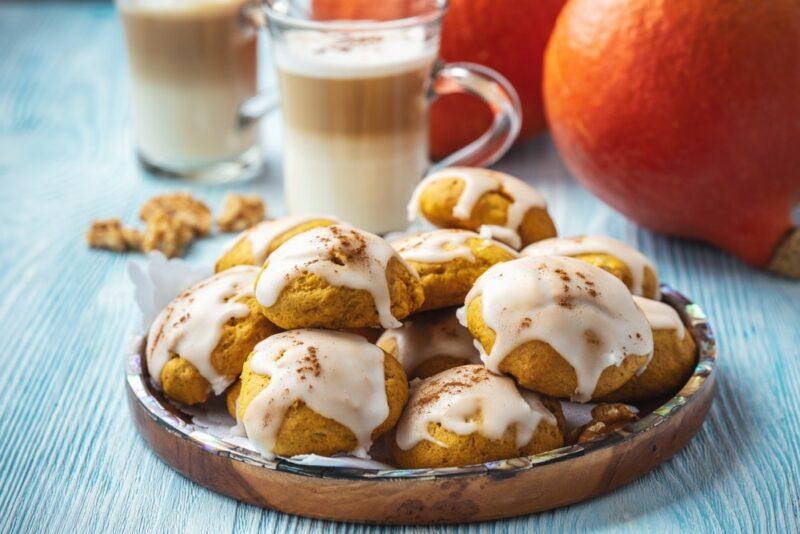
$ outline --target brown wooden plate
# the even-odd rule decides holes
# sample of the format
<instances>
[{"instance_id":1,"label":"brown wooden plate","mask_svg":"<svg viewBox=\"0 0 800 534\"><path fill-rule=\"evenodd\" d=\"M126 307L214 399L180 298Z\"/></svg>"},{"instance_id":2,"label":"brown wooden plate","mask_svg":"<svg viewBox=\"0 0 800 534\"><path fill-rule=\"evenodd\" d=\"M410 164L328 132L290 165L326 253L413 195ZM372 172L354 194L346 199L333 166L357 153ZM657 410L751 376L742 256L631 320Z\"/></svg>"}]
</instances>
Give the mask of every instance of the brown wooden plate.
<instances>
[{"instance_id":1,"label":"brown wooden plate","mask_svg":"<svg viewBox=\"0 0 800 534\"><path fill-rule=\"evenodd\" d=\"M701 308L664 284L661 299L677 309L699 348L696 370L681 390L673 397L637 421L597 441L569 446L542 454L458 468L377 470L348 467L326 467L302 465L281 459L267 460L253 452L230 444L194 426L189 415L183 413L151 386L144 367L141 346L127 357L127 390L130 409L139 433L162 460L188 478L212 490L255 505L309 517L347 521L391 523L446 523L488 520L536 512L570 504L608 492L657 467L681 449L699 429L711 405L715 386L716 347L713 332Z\"/></svg>"}]
</instances>

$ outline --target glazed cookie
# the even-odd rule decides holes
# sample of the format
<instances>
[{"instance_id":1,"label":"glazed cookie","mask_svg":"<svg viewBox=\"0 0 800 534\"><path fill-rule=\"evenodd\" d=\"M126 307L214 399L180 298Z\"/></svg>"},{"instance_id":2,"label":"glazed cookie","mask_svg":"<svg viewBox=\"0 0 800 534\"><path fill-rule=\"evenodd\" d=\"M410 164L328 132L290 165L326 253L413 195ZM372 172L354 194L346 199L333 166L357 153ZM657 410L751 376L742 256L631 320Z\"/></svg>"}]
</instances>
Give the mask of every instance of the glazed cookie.
<instances>
[{"instance_id":1,"label":"glazed cookie","mask_svg":"<svg viewBox=\"0 0 800 534\"><path fill-rule=\"evenodd\" d=\"M358 335L324 330L294 330L273 336L258 344L244 366L237 414L247 436L265 457L316 454L326 456L344 452L365 458L373 440L394 426L408 397L408 382L399 363L379 348Z\"/></svg>"},{"instance_id":2,"label":"glazed cookie","mask_svg":"<svg viewBox=\"0 0 800 534\"><path fill-rule=\"evenodd\" d=\"M421 309L428 310L463 304L464 298L478 277L487 269L497 263L517 258L518 254L507 246L495 240L484 238L476 233L466 230L442 229L403 237L390 243L405 261L419 274L424 290L425 299Z\"/></svg>"},{"instance_id":3,"label":"glazed cookie","mask_svg":"<svg viewBox=\"0 0 800 534\"><path fill-rule=\"evenodd\" d=\"M406 320L401 328L386 330L378 340L377 345L397 359L410 379L417 378L426 378L445 370L462 365L481 363L479 353L468 330L459 323L456 317L454 307L417 314Z\"/></svg>"},{"instance_id":4,"label":"glazed cookie","mask_svg":"<svg viewBox=\"0 0 800 534\"><path fill-rule=\"evenodd\" d=\"M638 297L634 297L637 304L644 313L653 330L654 350L653 357L646 368L604 399L613 402L638 402L660 398L675 392L684 385L691 375L696 364L696 345L692 337L687 331L676 310L670 306L661 302Z\"/></svg>"},{"instance_id":5,"label":"glazed cookie","mask_svg":"<svg viewBox=\"0 0 800 534\"><path fill-rule=\"evenodd\" d=\"M556 229L546 209L546 202L533 187L518 179L500 172L480 168L450 167L429 175L418 184L408 206L409 221L420 215L434 225L443 228L460 228L479 232L484 225L484 234L505 242L516 248L556 235Z\"/></svg>"},{"instance_id":6,"label":"glazed cookie","mask_svg":"<svg viewBox=\"0 0 800 534\"><path fill-rule=\"evenodd\" d=\"M151 326L147 341L146 357L148 370L153 381L170 399L189 405L205 402L213 394L219 395L238 378L247 355L258 342L280 330L262 315L254 297L253 288L258 272L257 267L239 266L215 275L191 287L174 300L160 313Z\"/></svg>"},{"instance_id":7,"label":"glazed cookie","mask_svg":"<svg viewBox=\"0 0 800 534\"><path fill-rule=\"evenodd\" d=\"M564 439L556 417L547 407L560 411L559 403L541 399L533 392L519 390L511 379L491 373L482 365L469 365L450 369L415 384L412 388L409 401L389 442L392 455L401 468L428 468L471 465L496 460L532 455L562 447Z\"/></svg>"},{"instance_id":8,"label":"glazed cookie","mask_svg":"<svg viewBox=\"0 0 800 534\"><path fill-rule=\"evenodd\" d=\"M376 327L392 328L401 326L400 320L421 307L424 297L423 289L418 276L387 242L376 235L342 224L313 229L294 236L272 253L263 267L256 284L256 298L267 318L285 329L315 327L336 329L349 328Z\"/></svg>"},{"instance_id":9,"label":"glazed cookie","mask_svg":"<svg viewBox=\"0 0 800 534\"><path fill-rule=\"evenodd\" d=\"M335 224L335 220L331 218L312 215L303 215L299 216L289 216L259 223L238 235L227 248L216 264L216 273L237 265L249 265L262 266L270 254L282 244L292 237L310 229Z\"/></svg>"},{"instance_id":10,"label":"glazed cookie","mask_svg":"<svg viewBox=\"0 0 800 534\"><path fill-rule=\"evenodd\" d=\"M573 257L592 264L605 270L623 281L633 294L651 298L658 298L659 294L657 272L655 266L645 255L633 248L612 238L604 236L583 236L570 238L553 238L540 241L526 247L521 253L526 256L548 256L553 255Z\"/></svg>"},{"instance_id":11,"label":"glazed cookie","mask_svg":"<svg viewBox=\"0 0 800 534\"><path fill-rule=\"evenodd\" d=\"M458 310L458 317L481 345L483 362L492 371L512 375L520 385L543 394L583 402L606 395L620 387L650 360L653 350L652 333L644 313L637 307L631 294L622 282L602 269L573 258L554 256L522 258L495 265L484 273L467 296L464 307Z\"/></svg>"}]
</instances>

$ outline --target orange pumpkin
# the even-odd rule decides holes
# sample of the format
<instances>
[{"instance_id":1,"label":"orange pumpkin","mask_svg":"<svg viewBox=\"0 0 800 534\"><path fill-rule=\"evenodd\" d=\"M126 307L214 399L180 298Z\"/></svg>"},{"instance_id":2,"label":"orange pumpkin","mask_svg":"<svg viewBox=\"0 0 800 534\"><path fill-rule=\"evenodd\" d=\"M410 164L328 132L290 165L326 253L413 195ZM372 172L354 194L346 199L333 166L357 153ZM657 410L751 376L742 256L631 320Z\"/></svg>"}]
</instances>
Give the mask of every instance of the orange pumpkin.
<instances>
[{"instance_id":1,"label":"orange pumpkin","mask_svg":"<svg viewBox=\"0 0 800 534\"><path fill-rule=\"evenodd\" d=\"M558 19L546 53L544 87L546 110L554 139L565 162L577 178L599 197L640 224L661 232L712 242L755 266L766 266L787 240L800 244L800 234L792 230L791 210L800 199L800 3L796 0L743 1L717 0L570 0ZM800 275L800 254L789 265Z\"/></svg>"}]
</instances>

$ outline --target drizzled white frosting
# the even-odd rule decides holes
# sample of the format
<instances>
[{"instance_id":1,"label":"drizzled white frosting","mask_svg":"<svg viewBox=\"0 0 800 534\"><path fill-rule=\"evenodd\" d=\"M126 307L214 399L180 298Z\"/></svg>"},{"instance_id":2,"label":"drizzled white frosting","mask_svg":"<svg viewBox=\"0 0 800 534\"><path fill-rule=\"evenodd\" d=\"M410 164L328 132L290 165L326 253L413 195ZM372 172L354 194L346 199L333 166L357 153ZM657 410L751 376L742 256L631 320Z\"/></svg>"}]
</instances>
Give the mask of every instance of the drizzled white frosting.
<instances>
[{"instance_id":1,"label":"drizzled white frosting","mask_svg":"<svg viewBox=\"0 0 800 534\"><path fill-rule=\"evenodd\" d=\"M685 326L676 310L670 306L662 302L637 296L634 296L634 300L639 308L643 311L650 325L653 330L676 330L676 331L681 340L685 338Z\"/></svg>"},{"instance_id":2,"label":"drizzled white frosting","mask_svg":"<svg viewBox=\"0 0 800 534\"><path fill-rule=\"evenodd\" d=\"M153 381L160 387L162 368L172 357L179 356L190 362L210 384L215 394L221 393L236 379L219 373L211 364L211 354L219 342L223 327L229 319L246 317L250 312L248 305L237 300L253 295L253 288L259 269L252 266L237 266L217 274L191 287L165 307L152 324L148 335L146 356L148 369Z\"/></svg>"},{"instance_id":3,"label":"drizzled white frosting","mask_svg":"<svg viewBox=\"0 0 800 534\"><path fill-rule=\"evenodd\" d=\"M286 233L303 224L311 221L323 219L335 221L336 219L328 216L310 215L293 215L271 220L261 222L239 234L231 243L224 252L228 252L241 242L245 240L249 241L255 263L253 264L259 266L263 264L267 257L267 252L274 241Z\"/></svg>"},{"instance_id":4,"label":"drizzled white frosting","mask_svg":"<svg viewBox=\"0 0 800 534\"><path fill-rule=\"evenodd\" d=\"M475 261L474 255L467 243L468 239L482 239L482 246L497 246L516 256L516 252L504 244L496 241L484 238L473 231L453 229L441 229L428 232L414 234L395 240L391 244L405 261L413 261L421 263L442 263L461 258L471 262Z\"/></svg>"},{"instance_id":5,"label":"drizzled white frosting","mask_svg":"<svg viewBox=\"0 0 800 534\"><path fill-rule=\"evenodd\" d=\"M463 219L469 218L475 205L484 194L493 191L499 191L510 197L512 201L508 209L505 227L516 231L520 225L526 212L535 207L547 207L544 199L533 187L514 177L500 172L481 168L461 167L451 167L436 172L424 178L417 186L408 205L408 217L410 221L420 215L420 199L425 188L430 184L438 180L458 178L464 182L464 188L457 202L452 211L453 216Z\"/></svg>"},{"instance_id":6,"label":"drizzled white frosting","mask_svg":"<svg viewBox=\"0 0 800 534\"><path fill-rule=\"evenodd\" d=\"M522 245L521 239L518 233L512 229L496 225L481 225L479 229L479 236L489 239L493 239L504 243L517 251Z\"/></svg>"},{"instance_id":7,"label":"drizzled white frosting","mask_svg":"<svg viewBox=\"0 0 800 534\"><path fill-rule=\"evenodd\" d=\"M273 335L255 346L249 365L253 372L270 378L268 386L256 395L244 412L242 420L247 436L265 457L273 458L277 437L287 412L294 402L299 400L319 415L334 420L351 430L358 442L351 454L365 459L372 442L372 432L385 421L389 414L389 407L385 389L384 352L357 335L335 331L300 329Z\"/></svg>"},{"instance_id":8,"label":"drizzled white frosting","mask_svg":"<svg viewBox=\"0 0 800 534\"><path fill-rule=\"evenodd\" d=\"M258 302L265 307L273 306L287 283L303 273L315 274L334 286L368 291L373 298L381 325L385 328L397 328L402 324L391 314L391 304L386 272L389 261L394 257L406 266L411 273L416 274L387 242L378 236L343 224L312 229L289 239L272 253L258 280L255 292Z\"/></svg>"},{"instance_id":9,"label":"drizzled white frosting","mask_svg":"<svg viewBox=\"0 0 800 534\"><path fill-rule=\"evenodd\" d=\"M436 356L447 356L463 358L473 363L480 363L480 355L474 345L472 337L468 330L459 323L452 308L417 315L405 321L400 328L386 330L377 341L377 345L382 347L393 338L397 346L397 359L403 367L406 374L410 374L424 362Z\"/></svg>"},{"instance_id":10,"label":"drizzled white frosting","mask_svg":"<svg viewBox=\"0 0 800 534\"><path fill-rule=\"evenodd\" d=\"M552 425L556 425L556 418L543 405L535 393L519 390L510 378L493 374L480 364L453 368L412 385L409 401L396 427L396 443L401 450L409 450L424 439L440 446L447 446L429 434L428 426L432 423L441 425L444 429L463 436L477 432L489 439L501 439L509 428L516 427L516 446L521 449L530 441L540 422L544 421Z\"/></svg>"},{"instance_id":11,"label":"drizzled white frosting","mask_svg":"<svg viewBox=\"0 0 800 534\"><path fill-rule=\"evenodd\" d=\"M548 256L552 255L567 256L573 256L581 254L604 253L616 257L626 264L630 270L632 279L631 292L637 295L642 295L645 272L645 268L650 268L657 277L657 271L654 265L645 255L626 244L606 236L582 236L570 238L551 238L539 241L524 248L521 253L526 256Z\"/></svg>"},{"instance_id":12,"label":"drizzled white frosting","mask_svg":"<svg viewBox=\"0 0 800 534\"><path fill-rule=\"evenodd\" d=\"M627 355L644 355L651 359L653 348L652 332L644 314L636 305L628 289L619 279L592 265L572 258L552 256L522 258L494 265L481 276L466 297L465 306L457 311L460 322L466 326L466 309L475 298L482 295L482 313L484 322L496 333L495 344L487 355L478 343L485 365L492 371L499 372L499 365L512 350L529 341L538 340L548 343L574 368L577 378L577 387L572 400L584 402L590 399L602 371L612 365L619 366Z\"/></svg>"}]
</instances>

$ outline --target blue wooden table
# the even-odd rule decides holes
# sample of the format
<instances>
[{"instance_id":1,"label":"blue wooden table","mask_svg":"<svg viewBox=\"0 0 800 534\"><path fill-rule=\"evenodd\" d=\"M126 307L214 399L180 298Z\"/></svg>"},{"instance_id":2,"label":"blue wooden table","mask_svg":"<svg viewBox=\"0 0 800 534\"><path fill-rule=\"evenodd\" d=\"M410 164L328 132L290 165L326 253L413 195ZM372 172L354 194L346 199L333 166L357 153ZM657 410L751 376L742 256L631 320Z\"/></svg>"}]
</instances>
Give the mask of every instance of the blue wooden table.
<instances>
[{"instance_id":1,"label":"blue wooden table","mask_svg":"<svg viewBox=\"0 0 800 534\"><path fill-rule=\"evenodd\" d=\"M130 256L86 250L83 233L91 219L118 215L133 223L141 202L173 185L141 177L132 155L124 49L113 7L105 3L0 3L0 479L0 532L233 531L366 530L370 528L313 521L258 509L215 494L188 481L159 461L138 437L128 416L124 392L121 347L137 320L125 271ZM699 301L713 320L720 342L719 388L716 401L702 430L681 453L657 470L608 495L563 509L504 521L456 527L461 532L643 531L797 532L800 521L800 284L756 271L707 246L654 235L636 227L598 201L571 180L546 136L517 147L498 167L533 182L549 200L561 234L605 233L635 244L657 261L663 278ZM268 199L271 214L283 213L279 175L279 118L270 119L264 127L271 160L265 176L241 189L259 191ZM198 242L188 259L207 262L218 253L221 239ZM197 187L193 191L218 208L225 188Z\"/></svg>"}]
</instances>

